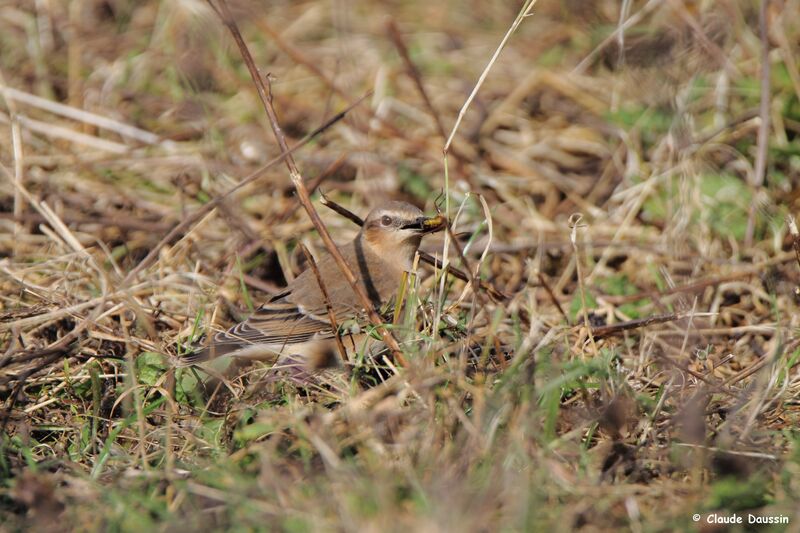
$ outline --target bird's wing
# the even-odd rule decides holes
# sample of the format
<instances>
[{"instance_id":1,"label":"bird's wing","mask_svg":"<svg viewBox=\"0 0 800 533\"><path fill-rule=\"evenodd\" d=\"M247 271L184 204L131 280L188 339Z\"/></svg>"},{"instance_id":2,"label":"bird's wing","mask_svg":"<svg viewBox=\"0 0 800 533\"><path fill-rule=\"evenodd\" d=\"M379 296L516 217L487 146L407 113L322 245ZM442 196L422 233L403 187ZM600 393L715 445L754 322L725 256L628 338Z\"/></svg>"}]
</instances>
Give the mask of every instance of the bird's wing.
<instances>
[{"instance_id":1,"label":"bird's wing","mask_svg":"<svg viewBox=\"0 0 800 533\"><path fill-rule=\"evenodd\" d=\"M340 246L340 251L353 273L373 304L379 308L393 296L399 286L403 270L391 262L387 262L359 243L359 238L347 244ZM363 314L363 305L360 299L342 273L339 266L331 255L325 253L317 261L317 268L324 284L337 321L341 323ZM311 269L306 269L291 284L291 293L286 299L301 305L306 312L320 317L327 322L327 313L326 298L323 296L317 276Z\"/></svg>"},{"instance_id":2,"label":"bird's wing","mask_svg":"<svg viewBox=\"0 0 800 533\"><path fill-rule=\"evenodd\" d=\"M214 342L228 342L235 341L241 344L265 344L279 346L297 344L314 339L333 337L333 331L326 317L317 315L290 301L286 298L291 293L287 292L276 296L256 310L246 321L242 322L225 332L218 333L214 338Z\"/></svg>"},{"instance_id":3,"label":"bird's wing","mask_svg":"<svg viewBox=\"0 0 800 533\"><path fill-rule=\"evenodd\" d=\"M224 355L235 355L239 352L257 346L264 346L274 353L280 352L286 347L314 340L333 338L334 333L326 316L319 316L307 311L303 307L288 300L291 293L287 291L276 296L256 310L249 318L226 331L217 333L208 347L183 357L182 364L193 364Z\"/></svg>"},{"instance_id":4,"label":"bird's wing","mask_svg":"<svg viewBox=\"0 0 800 533\"><path fill-rule=\"evenodd\" d=\"M182 364L192 364L228 354L236 356L250 357L252 353L262 354L268 352L272 355L290 351L283 348L311 341L334 338L335 334L328 318L326 300L331 303L338 324L360 316L362 305L350 286L344 279L338 266L332 257L326 254L319 259L317 265L329 296L328 300L322 294L317 277L310 269L303 272L290 284L285 292L277 295L253 313L251 317L228 330L216 334L208 347L183 357ZM370 297L376 305L389 298L397 288L400 277L394 265L386 265L382 275L378 275L369 268L369 263L376 263L376 258L368 251L356 246L357 240L340 247L341 252ZM384 292L388 297L382 298Z\"/></svg>"}]
</instances>

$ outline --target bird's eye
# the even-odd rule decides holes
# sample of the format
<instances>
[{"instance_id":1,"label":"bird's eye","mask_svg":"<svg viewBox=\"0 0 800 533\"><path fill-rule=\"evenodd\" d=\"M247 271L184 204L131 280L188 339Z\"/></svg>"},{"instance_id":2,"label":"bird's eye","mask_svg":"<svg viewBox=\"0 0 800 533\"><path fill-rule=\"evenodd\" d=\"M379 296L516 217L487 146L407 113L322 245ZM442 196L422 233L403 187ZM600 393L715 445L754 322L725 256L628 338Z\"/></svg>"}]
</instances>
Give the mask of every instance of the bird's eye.
<instances>
[{"instance_id":1,"label":"bird's eye","mask_svg":"<svg viewBox=\"0 0 800 533\"><path fill-rule=\"evenodd\" d=\"M381 219L381 224L384 226L390 226L392 223L392 219L390 216L386 215L384 215Z\"/></svg>"}]
</instances>

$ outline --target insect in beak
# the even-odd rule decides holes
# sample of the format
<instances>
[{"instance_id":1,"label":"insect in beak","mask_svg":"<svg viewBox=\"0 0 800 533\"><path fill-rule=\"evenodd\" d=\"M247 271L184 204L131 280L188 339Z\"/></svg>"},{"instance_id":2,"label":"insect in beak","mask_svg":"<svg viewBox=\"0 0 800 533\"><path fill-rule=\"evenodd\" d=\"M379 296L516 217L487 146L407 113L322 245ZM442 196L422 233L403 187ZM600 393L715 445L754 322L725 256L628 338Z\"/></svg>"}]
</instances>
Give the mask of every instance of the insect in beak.
<instances>
[{"instance_id":1,"label":"insect in beak","mask_svg":"<svg viewBox=\"0 0 800 533\"><path fill-rule=\"evenodd\" d=\"M423 234L431 233L439 231L445 228L446 224L446 220L442 215L437 215L432 217L420 217L410 223L401 226L401 229L407 229L414 230L418 233Z\"/></svg>"}]
</instances>

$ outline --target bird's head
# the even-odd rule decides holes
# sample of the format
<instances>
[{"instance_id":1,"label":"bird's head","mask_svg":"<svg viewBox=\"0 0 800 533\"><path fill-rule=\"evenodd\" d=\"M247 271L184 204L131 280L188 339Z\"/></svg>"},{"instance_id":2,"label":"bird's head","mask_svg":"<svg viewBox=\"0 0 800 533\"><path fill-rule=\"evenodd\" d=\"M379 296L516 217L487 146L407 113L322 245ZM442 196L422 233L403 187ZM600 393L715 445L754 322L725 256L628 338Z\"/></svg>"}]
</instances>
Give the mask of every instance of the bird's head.
<instances>
[{"instance_id":1,"label":"bird's head","mask_svg":"<svg viewBox=\"0 0 800 533\"><path fill-rule=\"evenodd\" d=\"M412 260L424 234L440 231L446 227L446 220L440 215L428 217L418 208L405 202L386 202L374 208L365 219L361 235L372 249L384 257L399 254L398 259L408 264Z\"/></svg>"}]
</instances>

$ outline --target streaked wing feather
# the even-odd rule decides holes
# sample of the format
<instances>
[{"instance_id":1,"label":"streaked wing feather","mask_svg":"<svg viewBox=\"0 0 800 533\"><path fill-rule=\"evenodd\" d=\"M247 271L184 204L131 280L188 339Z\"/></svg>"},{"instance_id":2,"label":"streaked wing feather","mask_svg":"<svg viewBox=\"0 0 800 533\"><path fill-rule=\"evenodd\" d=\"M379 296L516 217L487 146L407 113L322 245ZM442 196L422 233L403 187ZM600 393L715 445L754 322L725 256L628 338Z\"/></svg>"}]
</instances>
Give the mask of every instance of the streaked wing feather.
<instances>
[{"instance_id":1,"label":"streaked wing feather","mask_svg":"<svg viewBox=\"0 0 800 533\"><path fill-rule=\"evenodd\" d=\"M237 325L225 332L218 333L214 338L215 343L223 343L238 342L243 346L255 344L264 344L276 346L296 344L319 338L333 338L333 332L328 322L322 320L316 316L306 312L298 306L282 299L277 301L273 300L259 308L249 319Z\"/></svg>"}]
</instances>

